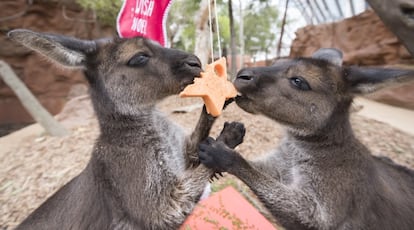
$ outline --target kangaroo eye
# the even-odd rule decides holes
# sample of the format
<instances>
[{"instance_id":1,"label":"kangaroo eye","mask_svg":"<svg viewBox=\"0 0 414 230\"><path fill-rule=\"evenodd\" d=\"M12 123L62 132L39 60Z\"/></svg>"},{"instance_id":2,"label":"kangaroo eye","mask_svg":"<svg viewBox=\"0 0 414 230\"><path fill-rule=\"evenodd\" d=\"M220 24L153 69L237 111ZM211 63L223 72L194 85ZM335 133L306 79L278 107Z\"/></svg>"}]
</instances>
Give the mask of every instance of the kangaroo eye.
<instances>
[{"instance_id":1,"label":"kangaroo eye","mask_svg":"<svg viewBox=\"0 0 414 230\"><path fill-rule=\"evenodd\" d=\"M292 77L289 79L291 84L296 88L301 90L306 91L311 90L311 89L307 81L301 77L295 76L297 77Z\"/></svg>"},{"instance_id":2,"label":"kangaroo eye","mask_svg":"<svg viewBox=\"0 0 414 230\"><path fill-rule=\"evenodd\" d=\"M145 65L149 60L150 57L146 54L143 53L139 53L135 55L128 61L127 65L131 67L141 67Z\"/></svg>"}]
</instances>

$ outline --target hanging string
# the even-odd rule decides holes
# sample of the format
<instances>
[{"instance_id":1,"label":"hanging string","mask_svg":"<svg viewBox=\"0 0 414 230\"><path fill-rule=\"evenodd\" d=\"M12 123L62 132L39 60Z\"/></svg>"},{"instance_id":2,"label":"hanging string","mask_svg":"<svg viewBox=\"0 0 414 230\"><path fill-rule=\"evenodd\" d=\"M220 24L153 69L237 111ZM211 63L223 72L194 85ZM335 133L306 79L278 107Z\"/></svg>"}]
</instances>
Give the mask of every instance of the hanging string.
<instances>
[{"instance_id":1,"label":"hanging string","mask_svg":"<svg viewBox=\"0 0 414 230\"><path fill-rule=\"evenodd\" d=\"M211 1L209 0L208 4L209 22L209 26L210 32L209 30L210 37L210 41L211 57L212 63L214 60L214 46L213 31L212 18L211 5ZM217 7L216 0L213 1L216 26L217 39L218 51L219 57L223 56L222 55L221 45L219 27L219 22L217 12Z\"/></svg>"},{"instance_id":2,"label":"hanging string","mask_svg":"<svg viewBox=\"0 0 414 230\"><path fill-rule=\"evenodd\" d=\"M221 44L220 38L219 25L219 19L217 13L216 5L216 0L214 0L214 9L216 25L217 40L218 44L218 49L219 57L220 59L222 55Z\"/></svg>"},{"instance_id":3,"label":"hanging string","mask_svg":"<svg viewBox=\"0 0 414 230\"><path fill-rule=\"evenodd\" d=\"M210 41L211 56L211 60L212 62L214 61L214 57L213 38L212 21L211 6L211 2L212 1L208 0L208 5L209 21L209 25Z\"/></svg>"}]
</instances>

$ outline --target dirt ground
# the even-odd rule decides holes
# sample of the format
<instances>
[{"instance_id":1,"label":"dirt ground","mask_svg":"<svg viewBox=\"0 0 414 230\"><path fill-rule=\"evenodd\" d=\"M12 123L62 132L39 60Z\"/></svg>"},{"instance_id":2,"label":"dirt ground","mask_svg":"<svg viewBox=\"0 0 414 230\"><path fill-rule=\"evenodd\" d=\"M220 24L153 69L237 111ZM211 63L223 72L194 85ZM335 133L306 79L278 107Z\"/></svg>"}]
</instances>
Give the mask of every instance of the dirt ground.
<instances>
[{"instance_id":1,"label":"dirt ground","mask_svg":"<svg viewBox=\"0 0 414 230\"><path fill-rule=\"evenodd\" d=\"M12 229L26 216L44 201L50 195L76 175L84 168L89 158L94 141L98 134L97 123L93 114L88 96L76 98L68 104L58 118L71 132L69 136L61 138L47 136L38 125L34 125L6 136L0 139L0 229ZM369 119L353 113L352 122L356 135L377 155L386 155L393 159L397 162L414 168L414 136L394 128L384 123ZM246 158L252 158L265 153L277 144L283 133L283 128L276 123L264 117L249 114L241 110L233 102L219 118L212 131L212 136L218 135L224 121L241 121L246 125L247 131L244 143L237 148ZM180 124L189 132L194 126L200 112L200 99L183 99L175 97L169 97L159 105L160 110L168 114L170 118ZM195 105L196 109L185 112L173 112L179 108L189 109L189 105ZM229 184L235 183L239 187L241 182L232 180ZM242 193L246 195L245 189Z\"/></svg>"}]
</instances>

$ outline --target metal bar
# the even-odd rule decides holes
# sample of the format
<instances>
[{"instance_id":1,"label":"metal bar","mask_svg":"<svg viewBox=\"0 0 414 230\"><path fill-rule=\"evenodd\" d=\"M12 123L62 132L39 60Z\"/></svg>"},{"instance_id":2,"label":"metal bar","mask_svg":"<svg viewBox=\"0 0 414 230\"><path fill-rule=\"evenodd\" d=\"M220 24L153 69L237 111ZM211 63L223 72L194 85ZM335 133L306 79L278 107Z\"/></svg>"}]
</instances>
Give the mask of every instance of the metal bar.
<instances>
[{"instance_id":1,"label":"metal bar","mask_svg":"<svg viewBox=\"0 0 414 230\"><path fill-rule=\"evenodd\" d=\"M313 20L312 19L308 14L306 11L306 8L301 4L303 3L299 3L298 4L298 0L294 0L294 3L299 10L301 12L308 24L313 24ZM300 0L299 1L300 2Z\"/></svg>"},{"instance_id":2,"label":"metal bar","mask_svg":"<svg viewBox=\"0 0 414 230\"><path fill-rule=\"evenodd\" d=\"M355 10L354 1L353 0L349 0L350 2L350 6L352 15L354 16L355 14Z\"/></svg>"},{"instance_id":3,"label":"metal bar","mask_svg":"<svg viewBox=\"0 0 414 230\"><path fill-rule=\"evenodd\" d=\"M314 4L315 4L317 9L319 12L321 16L323 21L326 22L327 20L327 18L324 13L320 6L318 1L316 0L314 0Z\"/></svg>"},{"instance_id":4,"label":"metal bar","mask_svg":"<svg viewBox=\"0 0 414 230\"><path fill-rule=\"evenodd\" d=\"M326 0L322 0L323 5L326 11L327 12L328 12L331 18L331 20L335 20L336 18L333 14L329 7L328 6L326 2Z\"/></svg>"},{"instance_id":5,"label":"metal bar","mask_svg":"<svg viewBox=\"0 0 414 230\"><path fill-rule=\"evenodd\" d=\"M342 19L344 16L344 14L338 0L335 0L336 5L340 16Z\"/></svg>"},{"instance_id":6,"label":"metal bar","mask_svg":"<svg viewBox=\"0 0 414 230\"><path fill-rule=\"evenodd\" d=\"M317 14L316 13L311 3L310 4L310 0L306 0L307 5L308 4L310 11L311 9L312 17L316 17L315 18L318 24L319 23L321 22L321 20Z\"/></svg>"}]
</instances>

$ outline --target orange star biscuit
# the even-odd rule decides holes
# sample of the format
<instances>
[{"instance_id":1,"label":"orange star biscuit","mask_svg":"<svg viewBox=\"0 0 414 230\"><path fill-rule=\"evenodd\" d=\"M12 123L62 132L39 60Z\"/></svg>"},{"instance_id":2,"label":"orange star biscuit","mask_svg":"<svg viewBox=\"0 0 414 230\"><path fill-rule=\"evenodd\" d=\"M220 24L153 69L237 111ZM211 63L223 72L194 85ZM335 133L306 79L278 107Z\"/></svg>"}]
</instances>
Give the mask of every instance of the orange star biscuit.
<instances>
[{"instance_id":1,"label":"orange star biscuit","mask_svg":"<svg viewBox=\"0 0 414 230\"><path fill-rule=\"evenodd\" d=\"M223 107L226 100L230 98L236 97L237 91L234 86L231 82L227 80L226 59L223 57L216 61L206 66L206 70L203 72L201 72L201 77L195 79L193 84L189 85L180 93L180 97L202 97L208 113L215 117L220 115Z\"/></svg>"}]
</instances>

